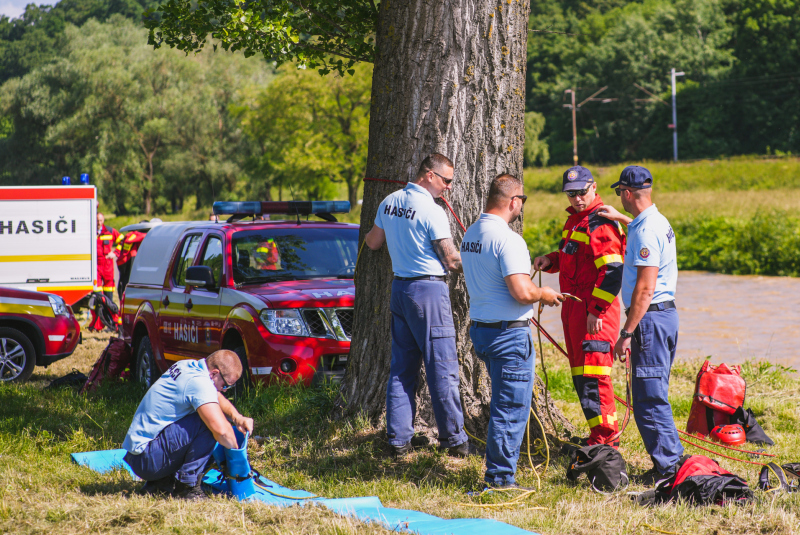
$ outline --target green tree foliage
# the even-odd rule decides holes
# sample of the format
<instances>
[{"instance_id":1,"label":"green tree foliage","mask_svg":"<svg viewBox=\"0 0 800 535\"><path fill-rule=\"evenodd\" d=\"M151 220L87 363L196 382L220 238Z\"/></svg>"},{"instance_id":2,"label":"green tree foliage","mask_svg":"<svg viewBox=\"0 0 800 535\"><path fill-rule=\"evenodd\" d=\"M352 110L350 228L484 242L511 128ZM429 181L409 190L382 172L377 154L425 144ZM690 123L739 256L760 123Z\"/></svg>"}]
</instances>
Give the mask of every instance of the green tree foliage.
<instances>
[{"instance_id":1,"label":"green tree foliage","mask_svg":"<svg viewBox=\"0 0 800 535\"><path fill-rule=\"evenodd\" d=\"M617 161L642 158L663 159L671 158L671 108L658 100L669 101L669 70L673 67L687 74L679 83L678 118L681 158L694 158L765 152L770 148L792 153L800 149L800 102L791 96L800 89L800 57L797 36L800 31L800 4L795 0L650 0L629 2L549 0L532 3L531 29L557 33L534 32L529 39L529 59L528 110L545 114L546 124L545 134L553 160L567 164L571 159L571 119L569 110L562 107L563 90L576 86L579 102L605 85L609 88L598 97L618 99L607 103L595 101L584 104L578 113L579 156L586 161ZM633 85L641 86L655 97Z\"/></svg>"},{"instance_id":2,"label":"green tree foliage","mask_svg":"<svg viewBox=\"0 0 800 535\"><path fill-rule=\"evenodd\" d=\"M536 112L526 112L524 119L525 136L524 157L525 165L530 166L537 164L541 166L547 166L549 158L549 150L545 141L540 138L545 126L545 116Z\"/></svg>"},{"instance_id":3,"label":"green tree foliage","mask_svg":"<svg viewBox=\"0 0 800 535\"><path fill-rule=\"evenodd\" d=\"M279 77L257 95L252 105L236 110L244 129L258 147L257 153L251 160L252 173L263 180L250 182L257 188L267 185L289 188L293 195L303 191L308 198L317 199L330 195L332 183L346 183L350 204L355 207L359 187L366 165L372 71L369 65L354 65L352 76L333 74L322 78L317 72L288 65L282 71ZM255 190L255 194L269 194L269 192Z\"/></svg>"},{"instance_id":4,"label":"green tree foliage","mask_svg":"<svg viewBox=\"0 0 800 535\"><path fill-rule=\"evenodd\" d=\"M281 63L291 61L303 66L319 69L322 75L334 70L342 74L347 70L353 75L352 68L357 62L371 62L374 54L374 35L377 18L377 6L375 0L258 0L242 2L232 2L221 0L167 0L145 15L145 24L150 30L149 42L157 48L164 44L187 52L196 52L204 48L211 37L226 50L241 50L247 58L260 52L267 59Z\"/></svg>"},{"instance_id":5,"label":"green tree foliage","mask_svg":"<svg viewBox=\"0 0 800 535\"><path fill-rule=\"evenodd\" d=\"M3 183L50 183L62 175L90 171L100 188L101 198L118 213L178 210L189 195L196 196L198 205L208 205L222 193L230 192L244 172L239 164L249 155L249 144L227 109L239 99L235 88L266 83L271 71L260 61L247 61L230 53L205 54L189 58L174 50L153 51L146 43L146 31L117 15L106 24L92 20L79 29L69 25L64 32L68 42L62 59L36 69L21 79L13 79L2 86L2 112L13 121L13 133L1 141Z\"/></svg>"},{"instance_id":6,"label":"green tree foliage","mask_svg":"<svg viewBox=\"0 0 800 535\"><path fill-rule=\"evenodd\" d=\"M53 6L29 4L23 14L14 20L0 15L0 84L13 77L20 77L34 69L58 58L66 42L64 31L67 24L80 26L91 18L103 21L116 14L132 19L140 19L144 10L158 4L158 0L61 0Z\"/></svg>"}]
</instances>

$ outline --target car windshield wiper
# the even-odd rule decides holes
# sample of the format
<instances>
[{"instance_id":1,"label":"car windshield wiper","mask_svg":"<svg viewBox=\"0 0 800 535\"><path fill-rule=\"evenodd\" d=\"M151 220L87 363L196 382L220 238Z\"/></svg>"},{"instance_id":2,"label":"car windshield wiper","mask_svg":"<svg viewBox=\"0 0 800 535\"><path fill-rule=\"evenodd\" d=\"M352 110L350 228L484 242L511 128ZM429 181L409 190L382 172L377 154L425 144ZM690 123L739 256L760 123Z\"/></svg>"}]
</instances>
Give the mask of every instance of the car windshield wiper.
<instances>
[{"instance_id":1,"label":"car windshield wiper","mask_svg":"<svg viewBox=\"0 0 800 535\"><path fill-rule=\"evenodd\" d=\"M291 274L274 274L272 275L266 275L255 277L247 277L243 283L244 284L250 284L262 282L271 282L280 281L297 280L297 277Z\"/></svg>"}]
</instances>

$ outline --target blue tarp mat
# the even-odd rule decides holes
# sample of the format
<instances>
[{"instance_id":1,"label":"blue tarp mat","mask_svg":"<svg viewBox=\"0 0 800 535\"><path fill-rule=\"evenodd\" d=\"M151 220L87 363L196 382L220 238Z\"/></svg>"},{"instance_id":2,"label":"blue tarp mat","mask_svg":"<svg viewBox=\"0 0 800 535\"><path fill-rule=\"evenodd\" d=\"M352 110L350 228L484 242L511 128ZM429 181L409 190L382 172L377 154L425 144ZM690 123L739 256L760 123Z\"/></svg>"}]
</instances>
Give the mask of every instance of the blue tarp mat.
<instances>
[{"instance_id":1,"label":"blue tarp mat","mask_svg":"<svg viewBox=\"0 0 800 535\"><path fill-rule=\"evenodd\" d=\"M261 484L267 487L268 491L257 486L255 493L245 500L257 500L271 505L285 507L294 505L311 503L324 506L341 515L353 517L365 522L378 522L390 530L414 533L421 535L496 535L516 535L532 533L492 519L444 519L417 511L388 508L384 507L378 497L364 497L333 499L319 498L308 498L314 495L306 491L289 489L262 477ZM77 453L71 455L74 462L102 473L121 468L126 469L133 475L127 464L123 460L125 449ZM218 493L227 492L224 480L220 480L220 472L211 469L202 481ZM289 497L310 499L294 499L278 496L276 494Z\"/></svg>"}]
</instances>

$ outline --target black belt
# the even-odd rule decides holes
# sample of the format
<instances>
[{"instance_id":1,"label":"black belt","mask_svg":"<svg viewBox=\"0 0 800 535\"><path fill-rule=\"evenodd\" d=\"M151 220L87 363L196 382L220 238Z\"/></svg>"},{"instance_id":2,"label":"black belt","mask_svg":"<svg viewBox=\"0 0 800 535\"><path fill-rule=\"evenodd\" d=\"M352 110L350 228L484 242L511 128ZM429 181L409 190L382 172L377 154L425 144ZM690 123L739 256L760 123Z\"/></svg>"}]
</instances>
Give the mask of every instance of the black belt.
<instances>
[{"instance_id":1,"label":"black belt","mask_svg":"<svg viewBox=\"0 0 800 535\"><path fill-rule=\"evenodd\" d=\"M509 329L513 328L517 328L528 327L528 320L520 320L500 322L496 322L490 323L480 322L476 320L472 320L470 324L474 327L500 329L504 328L503 325L505 322L505 328Z\"/></svg>"},{"instance_id":2,"label":"black belt","mask_svg":"<svg viewBox=\"0 0 800 535\"><path fill-rule=\"evenodd\" d=\"M446 281L446 276L424 275L426 276L408 277L403 277L395 276L394 279L401 281L417 281L421 280L442 281Z\"/></svg>"},{"instance_id":3,"label":"black belt","mask_svg":"<svg viewBox=\"0 0 800 535\"><path fill-rule=\"evenodd\" d=\"M652 304L648 307L647 312L660 311L677 308L674 300L670 301ZM626 309L626 315L630 312L630 307Z\"/></svg>"}]
</instances>

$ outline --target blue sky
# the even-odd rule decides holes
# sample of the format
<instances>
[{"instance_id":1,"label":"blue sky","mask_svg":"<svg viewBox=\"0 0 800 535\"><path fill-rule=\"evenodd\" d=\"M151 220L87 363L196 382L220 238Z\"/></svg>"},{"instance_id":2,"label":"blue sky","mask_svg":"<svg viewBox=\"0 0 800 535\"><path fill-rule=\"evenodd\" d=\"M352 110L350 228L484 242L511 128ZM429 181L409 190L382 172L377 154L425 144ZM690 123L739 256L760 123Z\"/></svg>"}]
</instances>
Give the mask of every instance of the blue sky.
<instances>
[{"instance_id":1,"label":"blue sky","mask_svg":"<svg viewBox=\"0 0 800 535\"><path fill-rule=\"evenodd\" d=\"M17 17L23 13L26 5L33 3L39 5L45 4L50 5L57 3L57 0L0 0L0 15L4 15L13 18Z\"/></svg>"}]
</instances>

